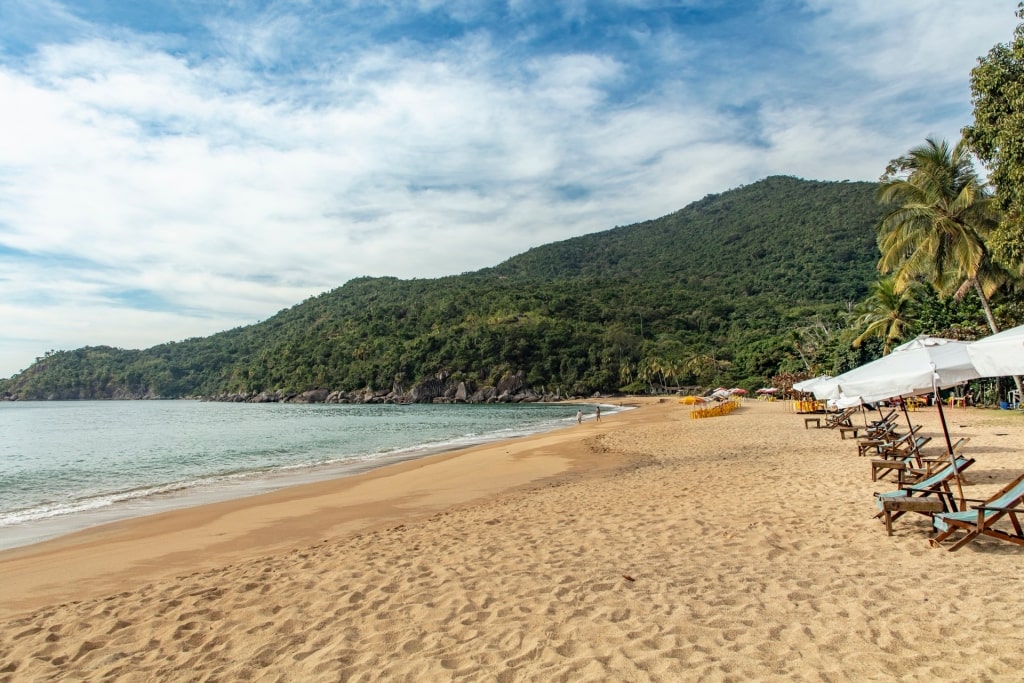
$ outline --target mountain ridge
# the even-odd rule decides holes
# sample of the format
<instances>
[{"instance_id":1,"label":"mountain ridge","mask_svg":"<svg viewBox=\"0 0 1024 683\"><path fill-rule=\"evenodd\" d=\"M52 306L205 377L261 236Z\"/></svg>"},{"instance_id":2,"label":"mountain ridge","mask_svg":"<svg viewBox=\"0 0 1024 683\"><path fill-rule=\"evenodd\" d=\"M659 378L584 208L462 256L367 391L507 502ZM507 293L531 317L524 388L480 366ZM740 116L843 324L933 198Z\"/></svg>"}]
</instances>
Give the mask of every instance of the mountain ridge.
<instances>
[{"instance_id":1,"label":"mountain ridge","mask_svg":"<svg viewBox=\"0 0 1024 683\"><path fill-rule=\"evenodd\" d=\"M557 386L562 393L610 392L637 382L654 361L684 364L704 355L714 358L716 380L752 384L795 362L787 330L815 316L835 317L864 295L877 261L874 227L881 214L873 183L804 180L788 176L770 176L755 183L702 198L666 216L535 247L487 269L432 279L356 278L254 324L203 337L136 350L95 347L49 353L19 375L0 381L0 394L15 399L168 397L297 393L313 389L353 390L407 387L430 377L492 387L507 375L521 376L528 386ZM710 379L695 369L684 380Z\"/></svg>"}]
</instances>

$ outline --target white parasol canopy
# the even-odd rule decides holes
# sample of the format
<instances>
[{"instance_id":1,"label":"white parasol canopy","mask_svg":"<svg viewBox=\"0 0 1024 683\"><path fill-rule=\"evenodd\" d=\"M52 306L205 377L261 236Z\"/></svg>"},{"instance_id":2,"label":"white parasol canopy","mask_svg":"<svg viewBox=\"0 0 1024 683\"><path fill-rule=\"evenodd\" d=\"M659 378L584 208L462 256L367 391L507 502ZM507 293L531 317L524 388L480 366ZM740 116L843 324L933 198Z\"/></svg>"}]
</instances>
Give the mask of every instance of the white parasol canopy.
<instances>
[{"instance_id":1,"label":"white parasol canopy","mask_svg":"<svg viewBox=\"0 0 1024 683\"><path fill-rule=\"evenodd\" d=\"M812 386L810 390L818 400L830 400L834 401L838 399L845 398L841 389L837 377L826 377Z\"/></svg>"},{"instance_id":2,"label":"white parasol canopy","mask_svg":"<svg viewBox=\"0 0 1024 683\"><path fill-rule=\"evenodd\" d=\"M1015 327L968 344L967 351L980 376L989 377L1024 375L1024 325Z\"/></svg>"},{"instance_id":3,"label":"white parasol canopy","mask_svg":"<svg viewBox=\"0 0 1024 683\"><path fill-rule=\"evenodd\" d=\"M840 391L847 397L859 396L866 403L872 403L882 399L920 394L963 383L982 376L972 362L967 350L969 343L936 337L920 336L896 348L888 355L835 377L829 384L831 389Z\"/></svg>"},{"instance_id":4,"label":"white parasol canopy","mask_svg":"<svg viewBox=\"0 0 1024 683\"><path fill-rule=\"evenodd\" d=\"M831 379L831 376L827 375L822 375L795 383L792 386L793 390L800 392L807 393L812 392L815 386L827 380Z\"/></svg>"}]
</instances>

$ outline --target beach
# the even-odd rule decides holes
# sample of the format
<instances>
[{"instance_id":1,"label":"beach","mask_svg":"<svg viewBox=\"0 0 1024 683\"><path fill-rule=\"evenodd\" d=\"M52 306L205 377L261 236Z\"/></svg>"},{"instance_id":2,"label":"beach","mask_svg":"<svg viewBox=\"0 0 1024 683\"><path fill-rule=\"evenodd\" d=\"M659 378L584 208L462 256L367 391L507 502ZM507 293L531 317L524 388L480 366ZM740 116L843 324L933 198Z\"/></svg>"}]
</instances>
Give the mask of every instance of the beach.
<instances>
[{"instance_id":1,"label":"beach","mask_svg":"<svg viewBox=\"0 0 1024 683\"><path fill-rule=\"evenodd\" d=\"M641 398L614 400L637 407L565 429L424 458L351 477L112 524L0 554L0 681L85 680L130 681L478 681L1018 680L1024 660L1016 618L1024 604L1024 548L984 538L954 553L930 547L928 519L910 514L896 521L891 538L876 518L872 493L896 488L891 480L871 482L869 460L834 430L809 428L781 402L748 401L730 415L693 421L674 399ZM1006 411L950 408L946 415L953 438L969 437L966 496L983 498L1024 470L1024 416ZM937 455L943 446L935 408L909 413Z\"/></svg>"}]
</instances>

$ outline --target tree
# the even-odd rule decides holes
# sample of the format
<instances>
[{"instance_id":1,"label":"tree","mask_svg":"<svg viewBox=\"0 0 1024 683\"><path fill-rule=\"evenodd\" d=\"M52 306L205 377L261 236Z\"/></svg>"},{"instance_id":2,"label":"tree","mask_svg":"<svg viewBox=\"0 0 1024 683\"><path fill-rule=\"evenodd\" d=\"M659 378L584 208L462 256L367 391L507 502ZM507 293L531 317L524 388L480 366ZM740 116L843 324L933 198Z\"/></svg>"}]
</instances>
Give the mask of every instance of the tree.
<instances>
[{"instance_id":1,"label":"tree","mask_svg":"<svg viewBox=\"0 0 1024 683\"><path fill-rule=\"evenodd\" d=\"M989 193L975 171L966 145L962 142L951 149L947 142L930 139L923 145L911 149L908 154L892 161L881 181L878 196L881 203L894 206L879 223L879 245L882 255L878 267L883 274L894 273L895 292L900 292L915 282L923 280L932 284L941 295L947 296L960 292L964 284L974 289L981 300L987 321L993 332L998 330L989 302L990 297L1005 281L1005 273L995 266L988 253L985 241L997 223L998 211Z\"/></svg>"},{"instance_id":2,"label":"tree","mask_svg":"<svg viewBox=\"0 0 1024 683\"><path fill-rule=\"evenodd\" d=\"M997 199L1004 212L1004 218L992 237L991 246L996 257L1020 272L1024 272L1024 28L1024 27L1024 23L1017 26L1011 43L995 45L972 71L970 83L974 108L974 123L963 129L963 136L970 148L989 169L989 180L995 186ZM1024 3L1019 3L1016 16L1024 20Z\"/></svg>"},{"instance_id":3,"label":"tree","mask_svg":"<svg viewBox=\"0 0 1024 683\"><path fill-rule=\"evenodd\" d=\"M883 341L883 354L887 355L895 344L905 339L914 321L917 301L917 286L911 285L899 292L894 277L885 277L870 285L869 294L857 311L856 325L864 330L853 342L853 347L858 348L868 339L879 338Z\"/></svg>"},{"instance_id":4,"label":"tree","mask_svg":"<svg viewBox=\"0 0 1024 683\"><path fill-rule=\"evenodd\" d=\"M911 149L908 154L891 162L881 181L879 196L880 202L896 206L884 216L879 226L879 246L882 252L878 270L884 273L894 272L896 292L901 291L920 278L930 282L940 295L963 295L966 288L973 288L980 299L989 327L993 333L999 332L990 303L990 297L1006 280L1006 273L989 256L985 241L998 223L999 213L991 195L976 173L966 144L963 140L951 149L946 141L938 142L929 138L924 145ZM1015 378L1018 390L1024 395L1020 378Z\"/></svg>"}]
</instances>

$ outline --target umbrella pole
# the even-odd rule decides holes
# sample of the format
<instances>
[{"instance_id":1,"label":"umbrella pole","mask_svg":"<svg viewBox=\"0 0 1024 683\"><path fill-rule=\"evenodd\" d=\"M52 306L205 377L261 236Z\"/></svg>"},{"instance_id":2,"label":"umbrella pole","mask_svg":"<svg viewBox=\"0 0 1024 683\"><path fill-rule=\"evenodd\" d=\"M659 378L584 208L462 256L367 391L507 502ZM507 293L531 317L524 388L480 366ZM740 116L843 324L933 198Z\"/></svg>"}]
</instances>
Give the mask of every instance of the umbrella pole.
<instances>
[{"instance_id":1,"label":"umbrella pole","mask_svg":"<svg viewBox=\"0 0 1024 683\"><path fill-rule=\"evenodd\" d=\"M905 417L908 426L908 430L913 431L913 428L907 407L907 403L905 398L901 397L900 404L901 402L901 409Z\"/></svg>"},{"instance_id":2,"label":"umbrella pole","mask_svg":"<svg viewBox=\"0 0 1024 683\"><path fill-rule=\"evenodd\" d=\"M953 450L948 428L945 418L940 394L936 390L935 395L941 424L951 464L954 474L960 499L961 510L964 507L965 501L960 474L957 468L956 457Z\"/></svg>"},{"instance_id":3,"label":"umbrella pole","mask_svg":"<svg viewBox=\"0 0 1024 683\"><path fill-rule=\"evenodd\" d=\"M906 398L901 397L901 408L906 420L908 427L908 431L912 439L914 429L908 411ZM912 442L914 444L913 449L915 460L918 467L921 467L922 465L919 449L916 440Z\"/></svg>"}]
</instances>

